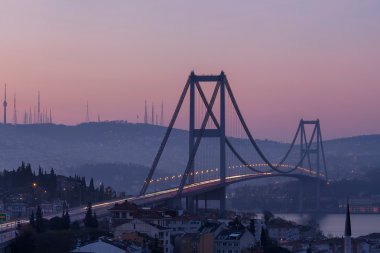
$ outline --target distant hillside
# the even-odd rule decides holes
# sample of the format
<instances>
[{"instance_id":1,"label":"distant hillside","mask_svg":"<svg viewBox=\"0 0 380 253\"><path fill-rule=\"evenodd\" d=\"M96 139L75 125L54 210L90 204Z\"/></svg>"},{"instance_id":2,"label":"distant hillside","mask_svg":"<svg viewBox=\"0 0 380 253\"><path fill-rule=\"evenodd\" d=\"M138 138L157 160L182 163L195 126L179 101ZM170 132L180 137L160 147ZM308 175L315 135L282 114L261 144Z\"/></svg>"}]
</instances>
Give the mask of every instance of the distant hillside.
<instances>
[{"instance_id":1,"label":"distant hillside","mask_svg":"<svg viewBox=\"0 0 380 253\"><path fill-rule=\"evenodd\" d=\"M120 166L128 169L128 164L142 165L139 171L145 171L137 174L145 174L152 162L165 132L164 127L141 124L133 124L122 122L104 122L100 123L91 123L74 126L54 125L21 125L0 127L0 169L16 168L22 160L30 163L35 167L39 165L45 168L53 167L59 173L91 173L91 165L99 170L99 166L111 165L108 172L114 176L120 173ZM325 141L325 148L329 171L331 177L348 177L346 172L353 171L356 176L358 170L380 165L380 135L370 135ZM185 166L188 153L188 131L174 129L166 150L163 155L160 170L162 174L169 173L178 173L178 169ZM279 161L289 145L271 141L258 141L259 145L272 161ZM208 167L215 166L217 147L216 140L201 144L205 145L202 159ZM254 156L257 161L257 153L252 156L253 150L249 145L247 140L233 139L232 142L248 161ZM293 157L299 157L297 150ZM116 170L115 164L119 166Z\"/></svg>"},{"instance_id":2,"label":"distant hillside","mask_svg":"<svg viewBox=\"0 0 380 253\"><path fill-rule=\"evenodd\" d=\"M129 163L150 166L161 142L166 128L158 126L143 124L133 124L121 122L105 122L103 123L90 123L73 126L57 125L11 125L0 127L0 168L13 168L19 165L20 161L26 161L34 165L40 165L44 167L53 167L60 171L87 164L106 163ZM186 164L186 158L188 154L188 131L173 129L167 148L162 156L163 160L161 164L166 171L171 171ZM265 150L280 154L286 145L268 141L260 143ZM238 145L244 145L247 141L235 140ZM217 144L215 141L212 145Z\"/></svg>"}]
</instances>

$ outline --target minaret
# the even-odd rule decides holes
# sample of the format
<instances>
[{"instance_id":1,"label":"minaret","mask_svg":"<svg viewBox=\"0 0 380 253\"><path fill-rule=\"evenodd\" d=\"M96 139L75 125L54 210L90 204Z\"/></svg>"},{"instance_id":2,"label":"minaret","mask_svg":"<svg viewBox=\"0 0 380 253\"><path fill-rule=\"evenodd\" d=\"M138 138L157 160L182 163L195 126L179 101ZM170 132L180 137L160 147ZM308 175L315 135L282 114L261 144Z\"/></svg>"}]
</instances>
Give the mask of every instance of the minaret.
<instances>
[{"instance_id":1,"label":"minaret","mask_svg":"<svg viewBox=\"0 0 380 253\"><path fill-rule=\"evenodd\" d=\"M351 234L351 229L350 212L349 203L347 199L346 215L345 228L344 251L344 253L352 253L352 249Z\"/></svg>"},{"instance_id":2,"label":"minaret","mask_svg":"<svg viewBox=\"0 0 380 253\"><path fill-rule=\"evenodd\" d=\"M145 99L145 104L144 119L144 124L148 124L148 120L147 109L147 102Z\"/></svg>"},{"instance_id":3,"label":"minaret","mask_svg":"<svg viewBox=\"0 0 380 253\"><path fill-rule=\"evenodd\" d=\"M160 125L163 126L164 124L164 106L162 101L161 106L161 112Z\"/></svg>"},{"instance_id":4,"label":"minaret","mask_svg":"<svg viewBox=\"0 0 380 253\"><path fill-rule=\"evenodd\" d=\"M8 124L7 123L7 108L6 110L7 106L7 102L6 99L7 101L6 92L6 84L5 82L5 87L4 100L3 104L4 110L4 125Z\"/></svg>"},{"instance_id":5,"label":"minaret","mask_svg":"<svg viewBox=\"0 0 380 253\"><path fill-rule=\"evenodd\" d=\"M16 94L14 94L14 109L13 122L16 126L18 122L17 121L17 115L16 100Z\"/></svg>"},{"instance_id":6,"label":"minaret","mask_svg":"<svg viewBox=\"0 0 380 253\"><path fill-rule=\"evenodd\" d=\"M88 123L90 121L89 112L89 107L88 102L87 100L86 107L86 122Z\"/></svg>"}]
</instances>

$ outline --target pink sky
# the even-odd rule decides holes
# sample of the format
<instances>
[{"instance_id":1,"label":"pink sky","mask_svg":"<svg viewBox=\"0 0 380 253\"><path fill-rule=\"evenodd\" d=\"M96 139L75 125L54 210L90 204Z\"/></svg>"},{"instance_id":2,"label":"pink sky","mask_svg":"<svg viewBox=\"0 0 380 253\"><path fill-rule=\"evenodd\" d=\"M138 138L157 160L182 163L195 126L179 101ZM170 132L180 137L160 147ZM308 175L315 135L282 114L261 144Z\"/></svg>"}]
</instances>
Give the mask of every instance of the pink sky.
<instances>
[{"instance_id":1,"label":"pink sky","mask_svg":"<svg viewBox=\"0 0 380 253\"><path fill-rule=\"evenodd\" d=\"M142 119L145 99L158 105L164 98L167 121L174 108L189 72L194 69L196 73L218 73L223 69L228 77L244 115L255 137L279 140L287 140L291 137L299 119L320 118L325 139L363 134L380 133L379 97L380 91L380 1L337 1L333 0L311 1L161 1L101 1L93 0L71 1L23 1L3 0L0 5L0 83L7 82L10 97L17 93L18 118L20 122L24 110L36 104L37 91L41 90L42 104L52 109L55 123L77 124L85 119L85 102L89 101L92 120L99 113L103 120L124 119L134 122L138 113ZM13 103L9 101L9 113L11 120Z\"/></svg>"}]
</instances>

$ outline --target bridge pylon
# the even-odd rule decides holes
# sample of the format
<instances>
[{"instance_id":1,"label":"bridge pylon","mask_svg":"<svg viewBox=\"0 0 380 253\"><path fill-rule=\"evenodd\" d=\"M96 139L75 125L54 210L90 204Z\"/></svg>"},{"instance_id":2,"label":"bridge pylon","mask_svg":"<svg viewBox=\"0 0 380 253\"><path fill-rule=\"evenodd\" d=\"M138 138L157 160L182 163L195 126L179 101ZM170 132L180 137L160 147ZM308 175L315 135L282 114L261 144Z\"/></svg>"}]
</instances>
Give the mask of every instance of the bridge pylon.
<instances>
[{"instance_id":1,"label":"bridge pylon","mask_svg":"<svg viewBox=\"0 0 380 253\"><path fill-rule=\"evenodd\" d=\"M318 180L316 180L315 208L318 212L320 209L320 191L321 183L319 179L323 177L327 180L327 175L326 162L323 145L321 128L319 119L315 120L305 120L301 119L299 124L300 134L300 149L301 167L303 167L305 162L308 164L308 168L312 168L315 167L315 172L317 176ZM316 135L315 141L313 146L309 147L308 144L306 130L306 125L311 125L313 129L313 136ZM301 191L303 191L302 182L300 182L300 198L299 211L302 212L303 210L303 205L302 203L303 199L303 195ZM322 171L322 167L324 170L324 177ZM308 158L306 160L301 158L304 157ZM311 141L313 141L313 137Z\"/></svg>"},{"instance_id":2,"label":"bridge pylon","mask_svg":"<svg viewBox=\"0 0 380 253\"><path fill-rule=\"evenodd\" d=\"M220 75L210 76L212 75L204 76L196 75L192 71L189 78L190 84L190 92L189 131L189 161L188 165L190 168L188 171L188 184L194 183L194 158L198 148L201 138L219 138L219 160L220 182L222 188L224 188L226 173L226 152L225 119L225 88L226 78L223 70ZM201 126L197 128L195 125L196 110L195 109L195 99L196 95L203 98L203 101L207 109L204 116L200 116L204 118ZM207 123L210 117L210 109L212 112L213 105L219 93L219 108L220 114L218 123L213 123L220 126L217 128L207 128ZM209 85L211 83L215 83L214 91L211 100L207 101L205 98L202 88L202 84ZM226 193L220 195L220 209L222 213L225 211L225 194ZM188 197L187 201L189 210L194 210L194 200L192 197ZM225 190L221 191L225 192Z\"/></svg>"},{"instance_id":3,"label":"bridge pylon","mask_svg":"<svg viewBox=\"0 0 380 253\"><path fill-rule=\"evenodd\" d=\"M152 179L153 174L157 166L180 110L187 93L189 93L189 101L190 105L189 116L189 151L188 160L185 172L182 178L177 197L180 198L185 185L194 183L194 160L202 138L219 138L219 160L220 186L224 194L220 194L220 208L221 212L225 211L225 191L226 165L226 147L225 124L225 107L226 77L223 71L218 75L197 75L193 72L190 74L176 108L158 152L153 162L152 166L141 190L139 195L144 195ZM202 123L200 127L195 125L196 110L195 109L195 98L196 94L201 97L204 104L207 109L205 115L200 115L203 119ZM202 88L202 84L210 85L210 83L215 83L214 89L210 101L206 98ZM220 111L219 120L217 120L212 109L218 97ZM193 196L188 196L186 203L188 210L194 210L194 200ZM207 124L211 116L217 128L207 128Z\"/></svg>"}]
</instances>

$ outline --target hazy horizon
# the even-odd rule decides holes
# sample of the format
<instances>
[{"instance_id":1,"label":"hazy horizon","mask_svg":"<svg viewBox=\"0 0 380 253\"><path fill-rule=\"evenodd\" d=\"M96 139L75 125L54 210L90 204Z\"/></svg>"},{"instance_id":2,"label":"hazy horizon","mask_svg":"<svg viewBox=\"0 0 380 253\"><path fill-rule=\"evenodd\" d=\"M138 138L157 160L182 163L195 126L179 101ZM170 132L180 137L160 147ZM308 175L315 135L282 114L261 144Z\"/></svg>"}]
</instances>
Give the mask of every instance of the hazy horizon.
<instances>
[{"instance_id":1,"label":"hazy horizon","mask_svg":"<svg viewBox=\"0 0 380 253\"><path fill-rule=\"evenodd\" d=\"M228 1L192 2L135 2L115 1L111 4L99 1L2 1L0 11L0 30L3 38L0 44L0 97L2 102L3 83L7 82L8 94L8 122L13 120L13 94L17 94L18 121L22 122L23 113L36 105L38 89L41 93L42 108L52 109L54 122L71 125L84 122L88 99L91 119L96 121L98 113L102 120L127 120L135 123L137 114L142 122L145 100L159 108L163 99L165 104L165 121L168 122L189 73L193 70L198 74L217 74L224 70L250 128L256 138L287 141L291 138L300 119L320 119L325 139L380 133L380 119L379 115L380 75L378 68L380 64L380 2L370 1L320 1L314 2L292 1L242 1L240 5ZM186 128L185 121L179 127Z\"/></svg>"}]
</instances>

